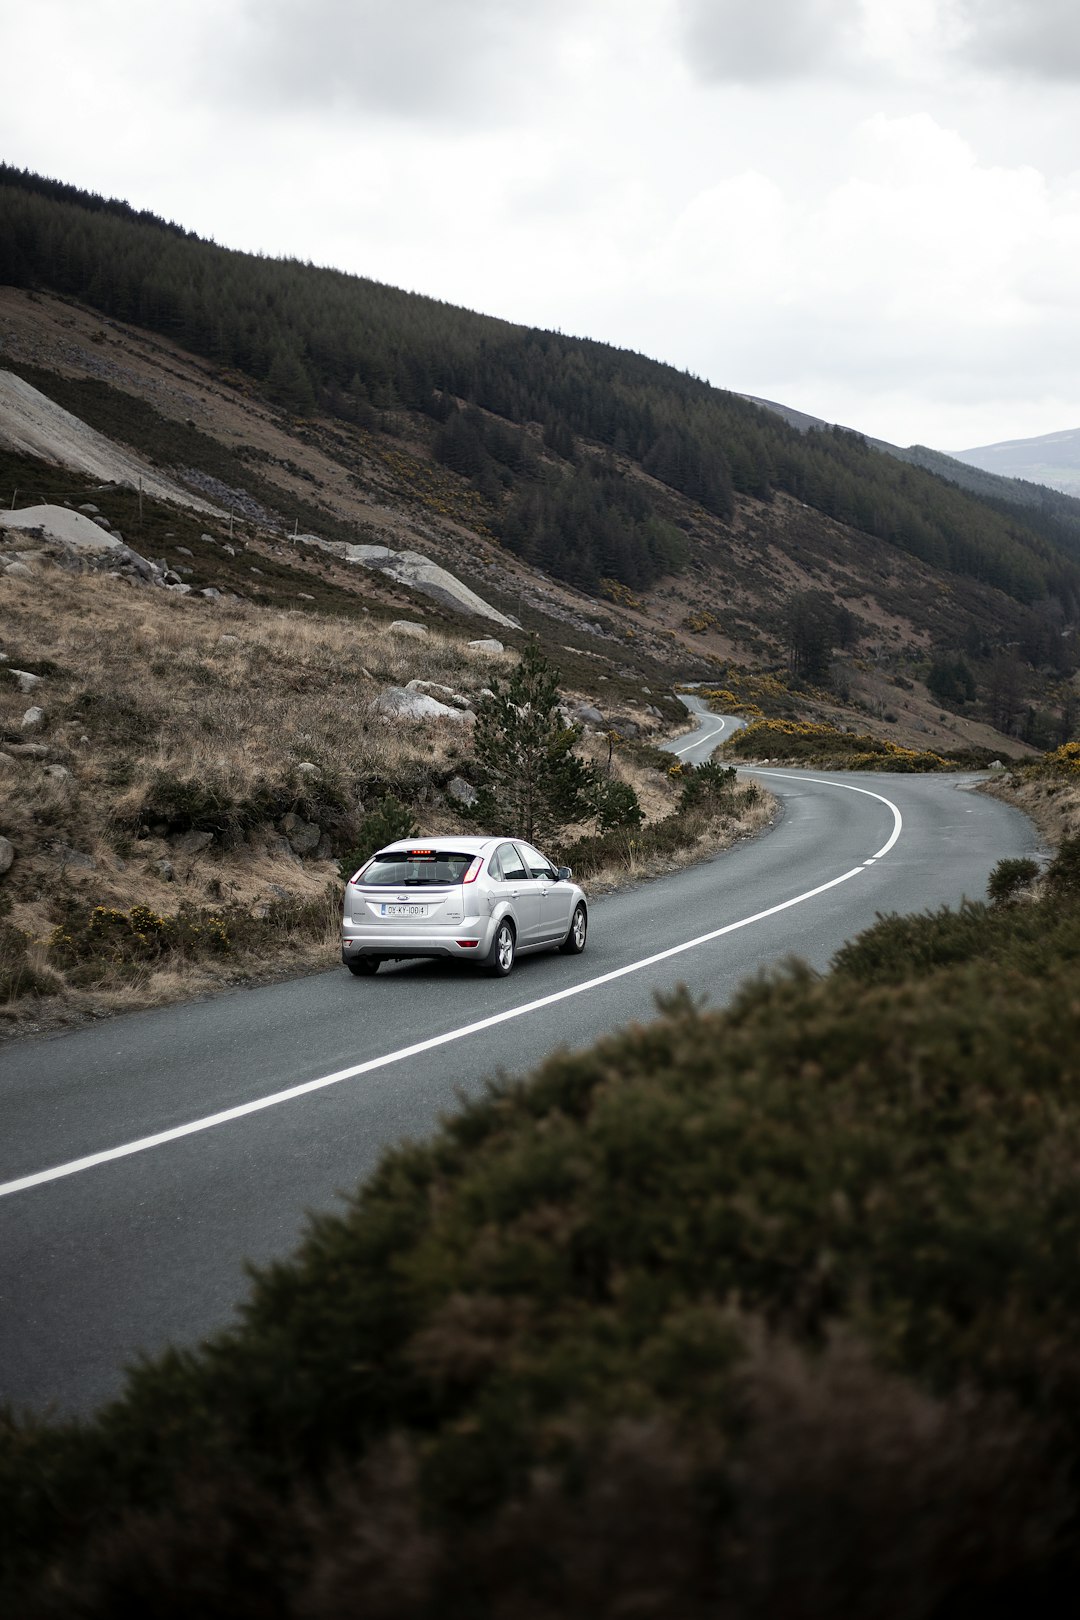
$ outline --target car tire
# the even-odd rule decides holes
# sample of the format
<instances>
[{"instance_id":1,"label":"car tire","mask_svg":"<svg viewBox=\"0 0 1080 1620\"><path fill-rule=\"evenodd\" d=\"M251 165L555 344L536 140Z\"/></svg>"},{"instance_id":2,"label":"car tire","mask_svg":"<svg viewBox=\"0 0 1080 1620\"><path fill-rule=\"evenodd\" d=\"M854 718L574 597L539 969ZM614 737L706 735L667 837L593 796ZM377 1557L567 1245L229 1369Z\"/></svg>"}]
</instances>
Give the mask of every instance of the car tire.
<instances>
[{"instance_id":1,"label":"car tire","mask_svg":"<svg viewBox=\"0 0 1080 1620\"><path fill-rule=\"evenodd\" d=\"M570 955L579 954L585 949L588 925L586 909L580 902L575 908L568 933L565 939L559 947L561 953Z\"/></svg>"},{"instance_id":2,"label":"car tire","mask_svg":"<svg viewBox=\"0 0 1080 1620\"><path fill-rule=\"evenodd\" d=\"M382 959L374 956L361 956L347 962L348 971L354 976L371 976L377 973Z\"/></svg>"},{"instance_id":3,"label":"car tire","mask_svg":"<svg viewBox=\"0 0 1080 1620\"><path fill-rule=\"evenodd\" d=\"M512 970L516 953L516 941L513 926L507 919L503 919L497 926L491 948L485 964L489 973L500 977L507 976Z\"/></svg>"}]
</instances>

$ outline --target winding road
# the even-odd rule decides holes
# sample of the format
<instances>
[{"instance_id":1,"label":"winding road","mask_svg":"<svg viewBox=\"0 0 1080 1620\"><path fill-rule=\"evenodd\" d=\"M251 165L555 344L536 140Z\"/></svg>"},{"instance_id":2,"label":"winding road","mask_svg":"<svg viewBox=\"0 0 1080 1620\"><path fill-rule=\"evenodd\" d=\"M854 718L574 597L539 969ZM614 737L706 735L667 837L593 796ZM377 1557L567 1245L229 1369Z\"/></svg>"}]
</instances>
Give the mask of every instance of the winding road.
<instances>
[{"instance_id":1,"label":"winding road","mask_svg":"<svg viewBox=\"0 0 1080 1620\"><path fill-rule=\"evenodd\" d=\"M124 1364L173 1342L189 1345L230 1320L247 1287L243 1261L264 1262L293 1248L309 1210L327 1209L369 1172L388 1143L429 1133L441 1114L497 1072L525 1073L556 1048L586 1046L606 1031L654 1016L654 997L681 984L712 1005L723 1005L743 979L794 954L823 970L838 947L885 911L912 911L981 896L996 860L1034 852L1037 836L1024 815L971 789L973 777L848 774L753 768L782 804L783 816L768 836L735 847L694 868L594 901L588 949L577 959L551 954L521 958L509 979L495 981L453 964L403 963L356 981L337 966L314 976L110 1021L68 1035L8 1045L0 1058L0 1403L84 1414L121 1390ZM667 746L681 759L700 763L739 722L709 713L691 696L697 727Z\"/></svg>"}]
</instances>

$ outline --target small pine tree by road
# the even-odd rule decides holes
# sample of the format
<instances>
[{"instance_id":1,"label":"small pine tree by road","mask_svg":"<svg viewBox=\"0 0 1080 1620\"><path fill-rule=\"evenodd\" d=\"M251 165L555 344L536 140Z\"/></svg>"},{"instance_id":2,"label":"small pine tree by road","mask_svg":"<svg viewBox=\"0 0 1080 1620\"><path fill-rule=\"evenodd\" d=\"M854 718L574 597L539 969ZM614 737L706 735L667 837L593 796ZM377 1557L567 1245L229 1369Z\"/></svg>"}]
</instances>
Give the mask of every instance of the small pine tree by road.
<instances>
[{"instance_id":1,"label":"small pine tree by road","mask_svg":"<svg viewBox=\"0 0 1080 1620\"><path fill-rule=\"evenodd\" d=\"M468 815L481 827L543 845L550 842L567 825L596 814L591 802L592 770L572 752L581 728L567 724L559 711L558 677L534 642L528 645L516 669L505 684L492 680L492 696L480 701L474 736L476 801Z\"/></svg>"}]
</instances>

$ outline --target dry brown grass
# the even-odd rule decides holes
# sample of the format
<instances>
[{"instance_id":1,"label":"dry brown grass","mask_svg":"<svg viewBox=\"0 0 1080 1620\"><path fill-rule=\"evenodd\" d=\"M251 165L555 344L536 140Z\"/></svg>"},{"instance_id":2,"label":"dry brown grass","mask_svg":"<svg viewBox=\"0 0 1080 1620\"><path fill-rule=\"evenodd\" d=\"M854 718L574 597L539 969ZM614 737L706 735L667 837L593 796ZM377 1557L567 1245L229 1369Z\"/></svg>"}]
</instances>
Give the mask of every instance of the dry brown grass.
<instances>
[{"instance_id":1,"label":"dry brown grass","mask_svg":"<svg viewBox=\"0 0 1080 1620\"><path fill-rule=\"evenodd\" d=\"M30 669L45 677L29 696L0 673L0 834L12 841L17 860L0 883L0 919L31 941L30 958L41 994L7 1004L3 1025L16 1032L209 992L223 984L317 969L337 961L338 856L350 847L350 832L387 790L409 803L427 832L451 832L464 826L443 785L470 751L470 730L455 722L389 723L374 712L381 689L419 679L442 683L475 699L494 676L506 676L517 655L481 653L438 631L415 640L374 619L371 624L171 593L47 567L28 580L0 579L0 644L9 668ZM139 904L171 916L182 907L255 916L284 900L304 918L293 928L284 912L258 952L239 947L220 961L174 959L73 979L60 973L46 946L58 922L87 917L95 905L126 913ZM713 824L682 853L642 863L633 848L591 885L598 893L702 859L768 822L771 802L765 799L744 825ZM678 794L664 773L617 746L610 769L634 787L649 821L669 815ZM332 857L297 860L282 845L276 819L292 805L332 833ZM177 842L185 807L201 794L219 814L214 842L202 853L184 854ZM24 754L23 713L34 703L46 709L46 727L31 738L46 754ZM608 738L590 733L582 751L606 761ZM162 819L162 793L181 805L172 823ZM657 723L644 712L634 716L644 729Z\"/></svg>"},{"instance_id":2,"label":"dry brown grass","mask_svg":"<svg viewBox=\"0 0 1080 1620\"><path fill-rule=\"evenodd\" d=\"M981 791L1018 807L1033 821L1041 836L1051 848L1058 848L1063 838L1080 835L1080 784L1055 776L1008 772L997 775L979 786Z\"/></svg>"}]
</instances>

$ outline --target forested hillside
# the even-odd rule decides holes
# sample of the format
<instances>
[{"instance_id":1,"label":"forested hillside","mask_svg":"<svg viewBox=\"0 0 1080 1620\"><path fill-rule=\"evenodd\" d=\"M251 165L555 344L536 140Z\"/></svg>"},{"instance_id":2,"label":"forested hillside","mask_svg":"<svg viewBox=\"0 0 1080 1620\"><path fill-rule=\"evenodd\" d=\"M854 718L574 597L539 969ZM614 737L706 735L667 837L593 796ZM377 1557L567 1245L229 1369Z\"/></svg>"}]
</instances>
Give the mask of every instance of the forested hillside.
<instances>
[{"instance_id":1,"label":"forested hillside","mask_svg":"<svg viewBox=\"0 0 1080 1620\"><path fill-rule=\"evenodd\" d=\"M774 414L658 362L604 345L521 327L336 271L229 251L144 212L0 165L0 282L76 298L110 317L149 329L255 381L268 398L298 415L317 412L384 432L401 431L401 413L417 413L435 424L435 456L469 479L490 510L489 527L510 549L557 576L590 589L606 576L638 589L678 569L685 558L684 537L655 488L664 485L719 518L731 518L739 494L769 501L781 492L937 568L988 585L1027 606L1050 598L1070 621L1080 606L1078 550L1056 524L1039 531L1012 510L999 510L916 466L905 466L873 451L859 435L836 429L800 434Z\"/></svg>"}]
</instances>

